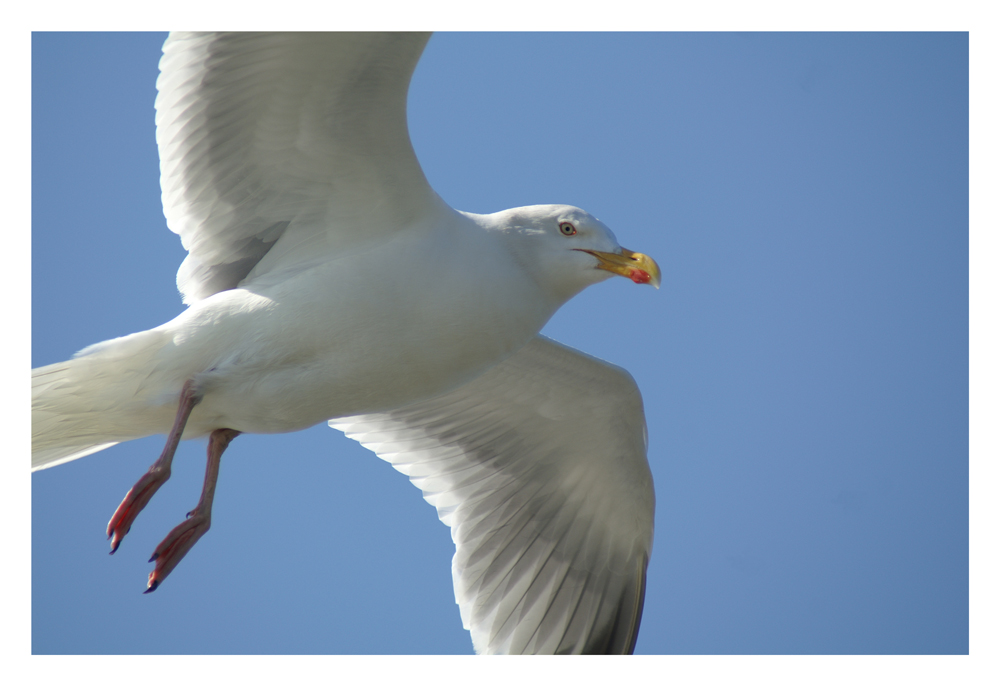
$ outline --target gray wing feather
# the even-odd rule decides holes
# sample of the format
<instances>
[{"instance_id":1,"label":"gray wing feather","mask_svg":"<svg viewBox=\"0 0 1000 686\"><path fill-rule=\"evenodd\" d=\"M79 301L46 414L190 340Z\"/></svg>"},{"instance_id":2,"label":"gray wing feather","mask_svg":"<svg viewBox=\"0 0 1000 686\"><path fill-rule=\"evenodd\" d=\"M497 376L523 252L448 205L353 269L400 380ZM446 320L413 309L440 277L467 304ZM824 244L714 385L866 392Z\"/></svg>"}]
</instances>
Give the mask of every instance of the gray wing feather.
<instances>
[{"instance_id":1,"label":"gray wing feather","mask_svg":"<svg viewBox=\"0 0 1000 686\"><path fill-rule=\"evenodd\" d=\"M379 239L431 211L441 202L428 185L410 144L406 121L406 99L410 78L430 34L378 33L172 33L165 43L157 82L156 117L164 210L169 228L179 234L189 254L178 273L178 286L188 304L234 286L247 277L289 267L316 255L347 251L359 242Z\"/></svg>"},{"instance_id":2,"label":"gray wing feather","mask_svg":"<svg viewBox=\"0 0 1000 686\"><path fill-rule=\"evenodd\" d=\"M453 560L453 580L463 622L472 633L475 649L482 653L629 653L634 649L644 598L646 568L651 550L654 500L652 481L646 457L646 436L641 397L633 379L623 370L539 336L514 355L466 385L438 397L386 413L342 418L330 422L408 475L452 531L457 550Z\"/></svg>"}]
</instances>

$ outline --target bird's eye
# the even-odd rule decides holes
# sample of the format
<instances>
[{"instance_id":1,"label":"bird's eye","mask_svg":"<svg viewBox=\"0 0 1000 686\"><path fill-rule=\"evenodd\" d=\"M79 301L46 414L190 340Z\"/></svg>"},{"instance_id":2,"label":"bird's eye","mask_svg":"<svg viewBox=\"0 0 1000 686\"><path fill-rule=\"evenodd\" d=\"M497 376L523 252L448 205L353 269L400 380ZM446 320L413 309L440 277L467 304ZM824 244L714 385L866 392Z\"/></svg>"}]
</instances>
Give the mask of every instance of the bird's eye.
<instances>
[{"instance_id":1,"label":"bird's eye","mask_svg":"<svg viewBox=\"0 0 1000 686\"><path fill-rule=\"evenodd\" d=\"M562 222L559 224L559 228L562 234L567 236L571 236L577 234L577 230L574 225L568 222Z\"/></svg>"}]
</instances>

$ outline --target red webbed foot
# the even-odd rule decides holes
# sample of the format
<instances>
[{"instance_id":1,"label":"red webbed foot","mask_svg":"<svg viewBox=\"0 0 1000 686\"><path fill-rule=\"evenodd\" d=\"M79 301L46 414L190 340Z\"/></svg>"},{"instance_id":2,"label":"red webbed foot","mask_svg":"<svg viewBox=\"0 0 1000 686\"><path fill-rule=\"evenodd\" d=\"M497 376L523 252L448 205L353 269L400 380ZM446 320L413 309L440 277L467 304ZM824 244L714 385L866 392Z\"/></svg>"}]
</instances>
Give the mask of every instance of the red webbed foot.
<instances>
[{"instance_id":1,"label":"red webbed foot","mask_svg":"<svg viewBox=\"0 0 1000 686\"><path fill-rule=\"evenodd\" d=\"M112 540L110 554L114 554L124 537L129 531L133 522L155 493L170 477L170 466L159 468L155 465L130 489L110 520L107 529L108 538Z\"/></svg>"},{"instance_id":2,"label":"red webbed foot","mask_svg":"<svg viewBox=\"0 0 1000 686\"><path fill-rule=\"evenodd\" d=\"M200 538L209 530L211 522L210 512L201 513L196 510L188 514L189 518L173 529L157 547L149 561L156 562L156 567L149 575L146 593L154 591L159 585L171 572Z\"/></svg>"}]
</instances>

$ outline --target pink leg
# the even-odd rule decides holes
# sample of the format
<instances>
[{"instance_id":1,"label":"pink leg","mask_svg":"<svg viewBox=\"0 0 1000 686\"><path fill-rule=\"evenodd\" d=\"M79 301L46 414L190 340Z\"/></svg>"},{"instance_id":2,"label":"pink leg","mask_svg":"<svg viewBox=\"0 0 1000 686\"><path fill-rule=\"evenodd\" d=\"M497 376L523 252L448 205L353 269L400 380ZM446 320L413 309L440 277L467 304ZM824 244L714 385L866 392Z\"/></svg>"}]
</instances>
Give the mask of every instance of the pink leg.
<instances>
[{"instance_id":1,"label":"pink leg","mask_svg":"<svg viewBox=\"0 0 1000 686\"><path fill-rule=\"evenodd\" d=\"M149 562L156 561L156 568L149 574L147 593L154 591L193 546L210 528L212 507L222 454L231 442L241 432L230 429L219 429L211 432L208 449L208 459L203 489L199 502L195 509L188 513L186 520L172 530L156 548Z\"/></svg>"},{"instance_id":2,"label":"pink leg","mask_svg":"<svg viewBox=\"0 0 1000 686\"><path fill-rule=\"evenodd\" d=\"M168 436L166 444L160 456L153 464L145 475L130 489L110 520L107 529L108 538L112 539L111 546L111 555L115 552L136 518L155 493L170 477L172 460L187 421L194 407L201 400L192 387L192 381L187 381L182 387L177 415L173 426Z\"/></svg>"}]
</instances>

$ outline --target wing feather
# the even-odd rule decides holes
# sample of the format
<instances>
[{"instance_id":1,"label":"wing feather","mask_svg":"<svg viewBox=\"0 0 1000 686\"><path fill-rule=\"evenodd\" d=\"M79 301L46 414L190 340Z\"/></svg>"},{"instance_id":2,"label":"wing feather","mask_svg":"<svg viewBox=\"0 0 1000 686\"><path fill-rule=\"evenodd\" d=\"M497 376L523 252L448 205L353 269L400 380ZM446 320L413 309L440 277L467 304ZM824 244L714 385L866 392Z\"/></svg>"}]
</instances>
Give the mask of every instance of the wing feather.
<instances>
[{"instance_id":1,"label":"wing feather","mask_svg":"<svg viewBox=\"0 0 1000 686\"><path fill-rule=\"evenodd\" d=\"M336 419L329 423L378 453L419 487L450 529L457 548L452 567L457 602L478 653L627 653L633 651L644 598L645 574L651 548L654 497L646 453L645 425L640 394L628 372L539 336L520 351L470 383L441 396L386 413Z\"/></svg>"},{"instance_id":2,"label":"wing feather","mask_svg":"<svg viewBox=\"0 0 1000 686\"><path fill-rule=\"evenodd\" d=\"M359 244L383 239L444 205L426 182L411 146L406 123L406 99L409 81L430 34L376 33L172 33L165 43L157 82L156 117L164 211L169 228L179 235L189 254L178 272L178 285L187 304L235 286L245 279L347 250Z\"/></svg>"}]
</instances>

